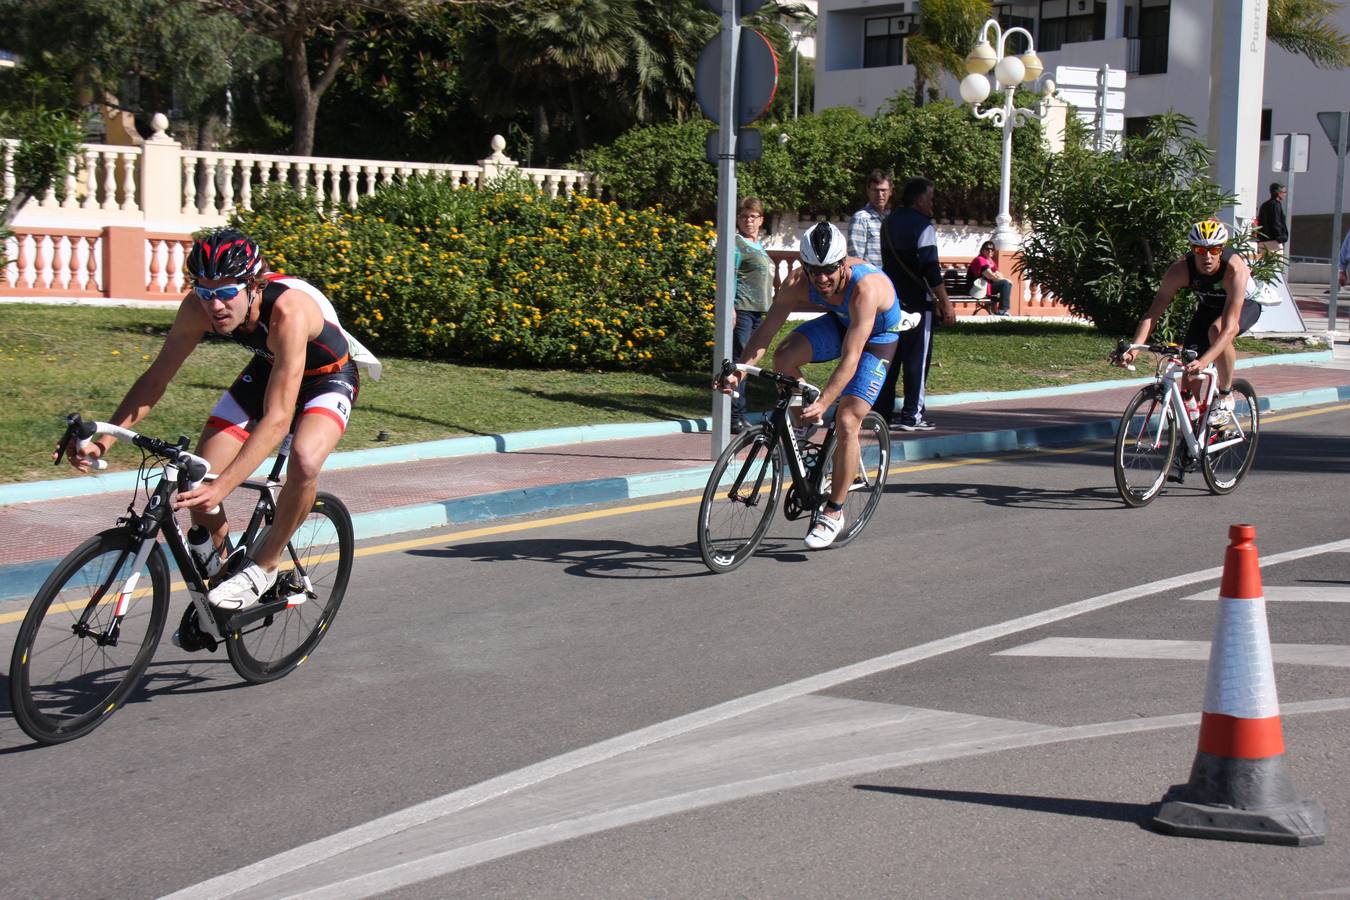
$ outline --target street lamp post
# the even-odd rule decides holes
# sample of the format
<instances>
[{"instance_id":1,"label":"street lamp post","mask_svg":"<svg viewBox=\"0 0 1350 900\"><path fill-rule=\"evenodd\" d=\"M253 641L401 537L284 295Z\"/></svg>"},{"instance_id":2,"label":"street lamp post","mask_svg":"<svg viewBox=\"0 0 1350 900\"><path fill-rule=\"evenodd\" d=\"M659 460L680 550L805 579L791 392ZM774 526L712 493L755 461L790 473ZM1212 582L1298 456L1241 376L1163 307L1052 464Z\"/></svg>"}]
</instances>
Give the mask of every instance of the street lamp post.
<instances>
[{"instance_id":1,"label":"street lamp post","mask_svg":"<svg viewBox=\"0 0 1350 900\"><path fill-rule=\"evenodd\" d=\"M990 19L981 27L980 40L966 57L967 77L960 83L961 98L971 105L974 115L1002 128L1002 160L999 209L994 236L995 246L1001 251L1011 251L1019 248L1019 238L1011 227L1010 190L1013 130L1033 118L1044 119L1047 113L1044 102L1054 94L1055 84L1049 77L1041 79L1044 67L1034 50L1034 38L1025 28L1013 27L1005 32L996 20ZM1014 107L1015 88L1022 83L1031 84L1039 80L1043 99L1032 108ZM993 88L986 74L991 71L1004 94L1004 104L981 111L978 106L990 95ZM1028 48L1021 54L1007 54L1006 49L1007 40L1017 32L1025 36Z\"/></svg>"}]
</instances>

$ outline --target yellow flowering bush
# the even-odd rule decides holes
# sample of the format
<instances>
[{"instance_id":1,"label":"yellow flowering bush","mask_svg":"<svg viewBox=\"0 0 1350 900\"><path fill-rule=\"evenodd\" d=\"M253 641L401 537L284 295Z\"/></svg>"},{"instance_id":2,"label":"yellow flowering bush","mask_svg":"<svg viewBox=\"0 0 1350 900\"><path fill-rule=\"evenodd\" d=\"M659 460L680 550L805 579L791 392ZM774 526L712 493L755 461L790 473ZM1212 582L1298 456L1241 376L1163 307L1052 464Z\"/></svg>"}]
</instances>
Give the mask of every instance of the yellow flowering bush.
<instances>
[{"instance_id":1,"label":"yellow flowering bush","mask_svg":"<svg viewBox=\"0 0 1350 900\"><path fill-rule=\"evenodd\" d=\"M362 201L355 211L327 219L283 189L268 191L250 212L237 213L233 224L259 241L272 267L314 283L332 300L346 327L381 352L462 362L572 368L693 370L705 366L713 326L714 258L712 225L688 225L658 209L633 211L587 197L549 199L526 183L506 182L486 190L456 189L442 182L414 179L407 184L387 187Z\"/></svg>"}]
</instances>

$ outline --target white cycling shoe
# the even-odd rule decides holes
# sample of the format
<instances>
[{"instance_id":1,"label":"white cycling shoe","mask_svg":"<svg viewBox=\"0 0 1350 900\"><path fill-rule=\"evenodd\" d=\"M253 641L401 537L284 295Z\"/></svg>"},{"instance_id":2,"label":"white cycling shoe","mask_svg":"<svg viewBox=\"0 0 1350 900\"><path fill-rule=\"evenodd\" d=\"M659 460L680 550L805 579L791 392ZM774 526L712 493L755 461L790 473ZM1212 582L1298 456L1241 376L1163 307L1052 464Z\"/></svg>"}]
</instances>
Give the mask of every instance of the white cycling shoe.
<instances>
[{"instance_id":1,"label":"white cycling shoe","mask_svg":"<svg viewBox=\"0 0 1350 900\"><path fill-rule=\"evenodd\" d=\"M804 541L806 548L814 550L824 549L831 545L843 528L844 524L844 516L842 512L836 518L823 512L816 516L813 526Z\"/></svg>"},{"instance_id":2,"label":"white cycling shoe","mask_svg":"<svg viewBox=\"0 0 1350 900\"><path fill-rule=\"evenodd\" d=\"M246 609L257 604L265 593L270 589L277 579L277 571L267 572L253 562L249 562L243 569L211 590L208 595L208 602L217 608L228 611L236 611Z\"/></svg>"}]
</instances>

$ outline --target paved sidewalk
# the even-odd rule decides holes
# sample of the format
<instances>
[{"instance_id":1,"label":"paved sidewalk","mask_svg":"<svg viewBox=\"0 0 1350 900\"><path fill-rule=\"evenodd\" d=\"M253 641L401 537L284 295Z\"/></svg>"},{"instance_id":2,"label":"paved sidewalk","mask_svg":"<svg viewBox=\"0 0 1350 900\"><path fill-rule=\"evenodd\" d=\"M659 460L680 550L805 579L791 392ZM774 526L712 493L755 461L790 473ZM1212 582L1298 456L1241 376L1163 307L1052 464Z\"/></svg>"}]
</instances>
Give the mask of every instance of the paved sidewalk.
<instances>
[{"instance_id":1,"label":"paved sidewalk","mask_svg":"<svg viewBox=\"0 0 1350 900\"><path fill-rule=\"evenodd\" d=\"M669 433L640 437L622 437L536 446L528 434L497 439L508 450L325 470L319 486L340 496L353 512L359 539L578 506L702 489L710 467L711 436L700 429L705 423L669 423ZM933 398L931 416L941 427L928 434L893 433L895 461L975 454L1107 438L1138 382L1124 380L1106 385L1081 385L1010 393ZM56 560L94 532L112 524L131 498L126 489L92 495L0 504L0 599L29 597ZM1244 373L1275 410L1350 399L1350 343L1341 340L1331 360L1324 350L1318 360L1244 367Z\"/></svg>"}]
</instances>

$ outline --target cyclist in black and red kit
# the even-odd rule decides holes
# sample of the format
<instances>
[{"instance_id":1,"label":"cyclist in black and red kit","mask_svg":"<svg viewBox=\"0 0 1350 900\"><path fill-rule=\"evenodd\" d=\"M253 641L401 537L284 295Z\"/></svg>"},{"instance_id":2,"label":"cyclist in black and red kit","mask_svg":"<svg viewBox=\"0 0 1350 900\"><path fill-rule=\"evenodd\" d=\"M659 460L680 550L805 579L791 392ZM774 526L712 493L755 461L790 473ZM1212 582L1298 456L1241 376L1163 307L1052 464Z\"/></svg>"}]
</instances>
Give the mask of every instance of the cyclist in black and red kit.
<instances>
[{"instance_id":1,"label":"cyclist in black and red kit","mask_svg":"<svg viewBox=\"0 0 1350 900\"><path fill-rule=\"evenodd\" d=\"M1138 326L1132 343L1141 344L1146 341L1156 321L1166 310L1179 290L1188 287L1197 298L1197 308L1181 345L1197 352L1197 358L1187 365L1191 392L1201 393L1199 373L1212 362L1218 372L1219 392L1209 416L1211 427L1222 427L1230 422L1234 402L1231 391L1236 355L1233 339L1252 328L1261 314L1261 306L1255 301L1256 283L1245 260L1227 245L1229 236L1226 226L1215 219L1195 223L1187 234L1191 250L1168 269L1152 304ZM1114 358L1122 367L1131 364L1138 351L1132 350Z\"/></svg>"},{"instance_id":2,"label":"cyclist in black and red kit","mask_svg":"<svg viewBox=\"0 0 1350 900\"><path fill-rule=\"evenodd\" d=\"M270 455L295 424L286 478L278 497L274 523L250 561L209 593L210 603L232 611L254 605L274 582L283 549L313 505L319 471L345 430L360 383L350 344L327 297L303 280L268 273L258 244L234 229L218 229L194 240L185 268L196 284L184 300L158 357L132 386L109 422L128 429L148 414L208 330L229 337L256 354L212 409L196 451L209 461L216 478L175 497L175 506L189 510L193 523L206 527L218 549L227 546L228 524L220 503ZM71 464L86 472L116 439L104 434L83 450L70 449Z\"/></svg>"}]
</instances>

